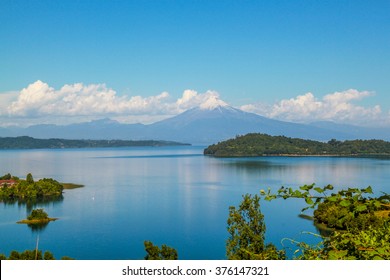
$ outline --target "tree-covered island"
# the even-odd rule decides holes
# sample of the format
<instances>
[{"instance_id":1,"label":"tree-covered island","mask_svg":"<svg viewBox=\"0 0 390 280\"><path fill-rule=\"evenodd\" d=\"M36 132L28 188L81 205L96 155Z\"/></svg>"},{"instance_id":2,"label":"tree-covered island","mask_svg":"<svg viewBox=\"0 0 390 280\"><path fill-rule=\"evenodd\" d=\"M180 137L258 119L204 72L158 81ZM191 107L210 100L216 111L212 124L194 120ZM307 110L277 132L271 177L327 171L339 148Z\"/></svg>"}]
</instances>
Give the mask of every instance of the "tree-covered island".
<instances>
[{"instance_id":1,"label":"tree-covered island","mask_svg":"<svg viewBox=\"0 0 390 280\"><path fill-rule=\"evenodd\" d=\"M272 136L265 134L252 133L242 136L237 136L236 138L224 141L217 144L211 145L204 150L204 155L219 157L245 157L268 156L390 156L390 143L382 140L354 140L338 141L334 139L327 142L322 142L282 136Z\"/></svg>"},{"instance_id":2,"label":"tree-covered island","mask_svg":"<svg viewBox=\"0 0 390 280\"><path fill-rule=\"evenodd\" d=\"M31 214L26 218L28 219L21 220L16 223L21 224L28 224L33 225L42 224L46 224L52 221L54 221L58 219L56 218L50 218L46 212L41 208L37 209L32 210Z\"/></svg>"},{"instance_id":3,"label":"tree-covered island","mask_svg":"<svg viewBox=\"0 0 390 280\"><path fill-rule=\"evenodd\" d=\"M50 178L43 178L35 182L31 173L28 173L25 180L24 180L10 174L7 174L1 177L0 178L0 201L17 200L26 200L46 198L58 198L62 196L63 190L64 188L62 184L55 180Z\"/></svg>"}]
</instances>

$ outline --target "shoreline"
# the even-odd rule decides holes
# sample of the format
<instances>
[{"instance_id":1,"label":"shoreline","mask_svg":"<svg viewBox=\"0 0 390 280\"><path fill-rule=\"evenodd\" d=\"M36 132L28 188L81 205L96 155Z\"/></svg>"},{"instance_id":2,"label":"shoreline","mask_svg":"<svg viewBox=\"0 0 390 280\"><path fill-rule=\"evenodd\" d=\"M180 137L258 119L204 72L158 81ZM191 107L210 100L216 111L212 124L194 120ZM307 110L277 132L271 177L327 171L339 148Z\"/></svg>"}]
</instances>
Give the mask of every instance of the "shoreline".
<instances>
[{"instance_id":1,"label":"shoreline","mask_svg":"<svg viewBox=\"0 0 390 280\"><path fill-rule=\"evenodd\" d=\"M375 158L377 157L390 158L390 154L364 154L366 155L358 154L273 154L251 155L222 155L204 154L204 156L209 156L219 158L231 158L258 157L344 157L349 158L347 157L354 158Z\"/></svg>"},{"instance_id":2,"label":"shoreline","mask_svg":"<svg viewBox=\"0 0 390 280\"><path fill-rule=\"evenodd\" d=\"M32 225L39 224L46 224L52 221L55 221L59 219L57 218L49 218L45 219L35 219L31 220L25 219L15 222L18 224L34 224Z\"/></svg>"}]
</instances>

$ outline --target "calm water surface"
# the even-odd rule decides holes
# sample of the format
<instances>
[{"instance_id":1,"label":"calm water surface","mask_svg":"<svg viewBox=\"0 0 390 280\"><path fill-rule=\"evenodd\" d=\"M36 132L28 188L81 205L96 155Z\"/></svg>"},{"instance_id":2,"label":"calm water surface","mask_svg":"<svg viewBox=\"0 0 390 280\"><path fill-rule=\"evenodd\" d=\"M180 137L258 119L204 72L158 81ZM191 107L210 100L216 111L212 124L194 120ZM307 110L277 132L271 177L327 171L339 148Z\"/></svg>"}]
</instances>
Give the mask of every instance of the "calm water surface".
<instances>
[{"instance_id":1,"label":"calm water surface","mask_svg":"<svg viewBox=\"0 0 390 280\"><path fill-rule=\"evenodd\" d=\"M65 191L63 200L34 206L45 208L49 215L60 219L38 232L15 222L26 217L30 210L25 204L0 204L0 252L9 255L11 250L21 251L34 248L39 233L39 249L51 251L55 257L68 256L78 259L142 259L145 254L143 242L149 240L158 245L166 244L178 250L180 259L225 259L226 223L229 205L239 205L242 195L246 193L256 194L261 189L271 188L276 191L280 186L291 187L315 183L320 186L332 184L337 188L346 187L366 187L371 185L377 194L381 191L390 192L390 160L382 159L307 157L279 157L219 159L202 156L203 147L149 147L143 148L40 150L22 150L0 151L0 174L10 173L22 177L31 172L35 179L50 177L62 182L85 184L84 188ZM311 237L301 231L317 232L310 221L297 218L300 211L305 205L299 200L283 200L261 203L267 229L267 242L272 242L281 248L281 240L286 237L310 242Z\"/></svg>"}]
</instances>

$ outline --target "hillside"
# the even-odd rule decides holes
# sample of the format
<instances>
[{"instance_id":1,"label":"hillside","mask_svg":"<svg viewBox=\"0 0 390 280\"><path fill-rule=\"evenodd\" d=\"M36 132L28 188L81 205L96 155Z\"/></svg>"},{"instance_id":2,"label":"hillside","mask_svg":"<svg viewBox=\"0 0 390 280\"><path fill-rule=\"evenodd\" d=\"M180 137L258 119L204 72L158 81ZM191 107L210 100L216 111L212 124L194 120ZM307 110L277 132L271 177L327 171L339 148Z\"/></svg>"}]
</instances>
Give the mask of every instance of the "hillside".
<instances>
[{"instance_id":1,"label":"hillside","mask_svg":"<svg viewBox=\"0 0 390 280\"><path fill-rule=\"evenodd\" d=\"M68 148L95 148L118 147L147 146L166 146L189 145L177 142L167 141L143 140L141 141L121 140L79 140L57 139L38 139L26 136L19 137L8 137L0 138L0 149L45 149Z\"/></svg>"},{"instance_id":2,"label":"hillside","mask_svg":"<svg viewBox=\"0 0 390 280\"><path fill-rule=\"evenodd\" d=\"M238 137L209 146L204 150L204 154L217 157L242 157L261 156L284 155L292 155L303 156L307 155L314 156L373 156L377 155L390 156L390 143L382 140L355 140L339 141L332 139L326 143L317 141L298 139L300 138L291 138L283 136L272 136L265 134L254 134L254 133Z\"/></svg>"}]
</instances>

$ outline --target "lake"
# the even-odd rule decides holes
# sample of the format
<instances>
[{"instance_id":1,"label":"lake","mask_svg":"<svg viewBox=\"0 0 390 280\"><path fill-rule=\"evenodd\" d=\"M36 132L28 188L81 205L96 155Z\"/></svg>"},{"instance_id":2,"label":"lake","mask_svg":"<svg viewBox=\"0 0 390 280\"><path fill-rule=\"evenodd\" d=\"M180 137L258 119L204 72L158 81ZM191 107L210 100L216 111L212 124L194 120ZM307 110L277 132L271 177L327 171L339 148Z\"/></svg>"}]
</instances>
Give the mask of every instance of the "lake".
<instances>
[{"instance_id":1,"label":"lake","mask_svg":"<svg viewBox=\"0 0 390 280\"><path fill-rule=\"evenodd\" d=\"M281 186L292 187L315 183L319 186L334 185L336 190L345 187L373 187L375 193L390 192L390 160L370 158L305 157L218 158L203 157L203 147L182 146L178 147L158 147L95 149L23 150L0 150L0 174L10 173L23 178L31 172L35 178L53 178L59 181L82 184L86 187L64 191L64 200L36 205L48 212L51 217L60 218L40 231L32 231L28 226L15 223L27 216L31 210L24 204L14 204L0 203L0 252L8 256L11 250L23 251L34 248L39 233L39 249L51 251L57 259L67 255L76 259L142 259L145 255L143 241L149 240L158 245L166 244L177 249L180 259L225 259L225 244L227 237L226 223L229 206L239 204L244 193L258 194L260 190L270 188L275 191ZM318 233L312 222L297 217L305 204L301 200L288 200L260 201L266 224L266 242L271 242L282 249L281 239L285 238L316 243L318 239L304 232ZM284 245L291 245L285 240Z\"/></svg>"}]
</instances>

